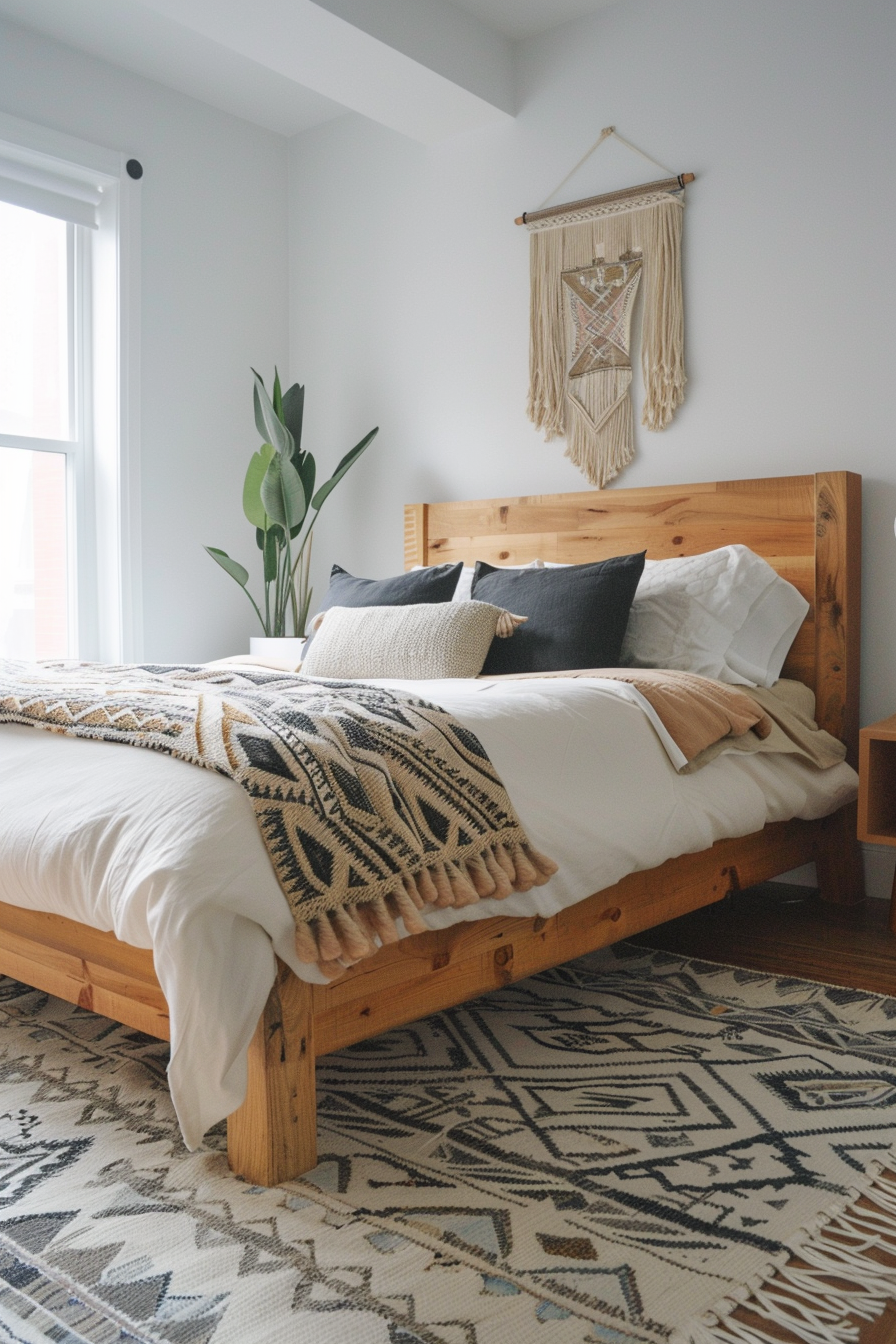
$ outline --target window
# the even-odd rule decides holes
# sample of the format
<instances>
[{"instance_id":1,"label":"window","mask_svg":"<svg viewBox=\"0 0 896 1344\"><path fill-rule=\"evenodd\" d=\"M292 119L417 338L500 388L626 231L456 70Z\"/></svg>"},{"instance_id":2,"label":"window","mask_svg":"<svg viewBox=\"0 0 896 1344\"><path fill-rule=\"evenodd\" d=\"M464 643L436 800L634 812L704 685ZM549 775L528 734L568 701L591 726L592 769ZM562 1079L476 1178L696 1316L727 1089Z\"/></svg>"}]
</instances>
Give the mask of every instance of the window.
<instances>
[{"instance_id":1,"label":"window","mask_svg":"<svg viewBox=\"0 0 896 1344\"><path fill-rule=\"evenodd\" d=\"M122 157L0 114L0 657L27 659L74 657L112 661L139 657L139 541L136 457L136 287L134 283L135 185L124 175Z\"/></svg>"},{"instance_id":2,"label":"window","mask_svg":"<svg viewBox=\"0 0 896 1344\"><path fill-rule=\"evenodd\" d=\"M82 380L75 363L82 354L73 339L76 304L76 225L0 201L0 648L5 656L26 659L64 657L77 652L77 599L76 566L68 550L76 525L70 525L70 485L84 452L84 437L73 389Z\"/></svg>"}]
</instances>

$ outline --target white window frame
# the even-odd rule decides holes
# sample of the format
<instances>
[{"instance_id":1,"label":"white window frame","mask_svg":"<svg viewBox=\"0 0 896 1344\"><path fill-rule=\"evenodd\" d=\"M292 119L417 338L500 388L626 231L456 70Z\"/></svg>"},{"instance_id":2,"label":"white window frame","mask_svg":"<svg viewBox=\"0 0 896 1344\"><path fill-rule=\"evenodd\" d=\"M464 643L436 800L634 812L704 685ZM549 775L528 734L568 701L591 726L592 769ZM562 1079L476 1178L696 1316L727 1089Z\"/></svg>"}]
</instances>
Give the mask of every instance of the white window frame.
<instances>
[{"instance_id":1,"label":"white window frame","mask_svg":"<svg viewBox=\"0 0 896 1344\"><path fill-rule=\"evenodd\" d=\"M74 589L69 595L70 627L78 658L109 662L140 661L143 651L139 454L139 407L140 191L126 171L127 156L0 113L0 152L34 168L35 173L57 173L98 193L97 229L68 224L70 276L75 296L70 334L70 365L81 373L72 387L73 422L69 441L0 434L0 445L67 455L69 571Z\"/></svg>"}]
</instances>

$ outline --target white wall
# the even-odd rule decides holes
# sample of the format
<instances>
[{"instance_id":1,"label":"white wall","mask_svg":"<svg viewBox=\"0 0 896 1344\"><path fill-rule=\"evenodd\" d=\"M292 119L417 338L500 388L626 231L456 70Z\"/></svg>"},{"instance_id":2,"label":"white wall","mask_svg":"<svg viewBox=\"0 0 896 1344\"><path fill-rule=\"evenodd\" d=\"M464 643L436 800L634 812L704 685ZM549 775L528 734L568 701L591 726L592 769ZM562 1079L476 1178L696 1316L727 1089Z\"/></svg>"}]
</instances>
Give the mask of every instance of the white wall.
<instances>
[{"instance_id":1,"label":"white wall","mask_svg":"<svg viewBox=\"0 0 896 1344\"><path fill-rule=\"evenodd\" d=\"M688 400L664 435L637 430L637 460L617 483L629 486L849 468L865 476L863 723L896 710L896 436L892 400L896 274L892 241L896 203L892 163L896 116L891 70L896 52L896 7L888 0L738 0L628 0L526 43L520 51L517 122L426 149L352 116L296 136L291 149L291 372L308 384L307 442L331 462L373 422L382 425L380 439L333 498L317 544L316 577L321 590L332 560L366 576L400 571L402 564L401 506L404 502L585 488L557 444L545 445L525 418L528 329L528 239L512 218L538 205L608 123L673 169L698 174L688 193L685 247ZM659 173L610 141L562 192L562 200L647 180Z\"/></svg>"},{"instance_id":2,"label":"white wall","mask_svg":"<svg viewBox=\"0 0 896 1344\"><path fill-rule=\"evenodd\" d=\"M256 444L251 395L251 364L267 376L287 359L287 141L180 94L0 20L0 110L126 153L142 161L142 512L145 655L155 660L192 661L243 650L255 618L244 596L201 550L202 543L217 545L255 565L254 539L241 517L240 496L245 465Z\"/></svg>"}]
</instances>

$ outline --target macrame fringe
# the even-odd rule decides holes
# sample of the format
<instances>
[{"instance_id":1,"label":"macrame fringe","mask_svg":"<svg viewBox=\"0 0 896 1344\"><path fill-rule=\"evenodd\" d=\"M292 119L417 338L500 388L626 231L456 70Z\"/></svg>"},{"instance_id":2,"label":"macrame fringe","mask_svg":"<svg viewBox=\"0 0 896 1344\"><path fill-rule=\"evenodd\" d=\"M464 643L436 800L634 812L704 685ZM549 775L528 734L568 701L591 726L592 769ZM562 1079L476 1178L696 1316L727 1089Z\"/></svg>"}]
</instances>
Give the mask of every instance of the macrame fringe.
<instances>
[{"instance_id":1,"label":"macrame fringe","mask_svg":"<svg viewBox=\"0 0 896 1344\"><path fill-rule=\"evenodd\" d=\"M563 300L560 273L576 263L571 259L565 263L567 233L578 233L584 228L592 239L591 223L585 226L549 229L532 233L530 240L530 378L527 413L536 428L543 430L546 442L566 434L565 406L566 382ZM585 265L587 248L583 238L578 240L582 259L578 264ZM593 260L593 254L588 254L587 265Z\"/></svg>"},{"instance_id":2,"label":"macrame fringe","mask_svg":"<svg viewBox=\"0 0 896 1344\"><path fill-rule=\"evenodd\" d=\"M677 195L628 201L626 208L572 222L566 216L532 229L530 241L530 383L526 414L547 440L568 436L567 456L583 471L591 484L600 488L630 462L634 454L633 425L629 394L631 370L602 369L570 381L567 377L566 325L560 276L563 271L592 265L596 259L617 260L629 250L643 254L643 307L641 356L645 393L641 422L650 430L664 430L685 395L683 302L680 260L683 208ZM623 394L621 374L628 376Z\"/></svg>"},{"instance_id":3,"label":"macrame fringe","mask_svg":"<svg viewBox=\"0 0 896 1344\"><path fill-rule=\"evenodd\" d=\"M412 876L405 875L388 894L358 904L339 907L306 922L297 922L295 946L299 961L316 964L327 977L334 980L353 964L375 954L381 945L399 942L399 920L409 934L430 931L419 913L426 908L460 908L487 899L504 899L513 892L525 892L548 881L557 870L557 864L526 843L506 844L499 842L461 863L447 861L423 868Z\"/></svg>"},{"instance_id":4,"label":"macrame fringe","mask_svg":"<svg viewBox=\"0 0 896 1344\"><path fill-rule=\"evenodd\" d=\"M858 1344L859 1329L855 1321L875 1321L896 1297L896 1176L889 1172L880 1172L852 1206L821 1224L806 1240L792 1243L791 1262L779 1267L763 1284L745 1288L743 1294L726 1299L698 1322L674 1333L670 1344L786 1344L785 1331L802 1344ZM862 1199L874 1207L861 1207Z\"/></svg>"},{"instance_id":5,"label":"macrame fringe","mask_svg":"<svg viewBox=\"0 0 896 1344\"><path fill-rule=\"evenodd\" d=\"M566 456L579 468L593 487L602 488L632 460L634 453L631 399L629 393L632 377L630 369L607 370L606 376L599 380L586 379L575 380L589 385L578 390L592 402L587 408L576 393L570 392L568 399L568 419Z\"/></svg>"},{"instance_id":6,"label":"macrame fringe","mask_svg":"<svg viewBox=\"0 0 896 1344\"><path fill-rule=\"evenodd\" d=\"M642 242L644 258L644 298L641 357L645 392L641 423L651 431L661 431L671 422L674 412L683 401L685 388L683 307L681 269L682 207L676 203L644 211Z\"/></svg>"}]
</instances>

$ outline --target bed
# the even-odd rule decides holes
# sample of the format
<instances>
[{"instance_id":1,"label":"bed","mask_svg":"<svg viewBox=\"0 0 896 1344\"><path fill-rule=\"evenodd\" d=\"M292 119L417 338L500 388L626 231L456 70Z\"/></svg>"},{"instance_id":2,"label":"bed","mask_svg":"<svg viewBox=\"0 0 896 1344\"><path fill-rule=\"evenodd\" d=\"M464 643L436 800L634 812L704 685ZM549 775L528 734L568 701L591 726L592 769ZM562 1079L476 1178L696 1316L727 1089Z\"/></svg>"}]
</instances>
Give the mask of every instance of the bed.
<instances>
[{"instance_id":1,"label":"bed","mask_svg":"<svg viewBox=\"0 0 896 1344\"><path fill-rule=\"evenodd\" d=\"M730 892L811 861L816 862L823 899L851 904L864 896L852 801L826 817L778 820L737 839L726 839L627 876L554 915L498 916L417 935L382 949L330 985L308 983L278 961L276 979L249 1046L247 1099L228 1119L228 1157L233 1171L259 1186L276 1184L310 1169L316 1164L315 1059L321 1056L550 967L723 898ZM794 477L468 502L408 506L405 512L405 568L454 561L524 564L532 560L581 563L645 548L652 560L699 553L735 541L749 546L799 589L811 606L785 664L784 675L803 682L815 691L818 723L847 744L853 764L857 752L861 500L859 476L834 472ZM150 951L63 915L0 902L0 972L162 1039L170 1038L169 1012Z\"/></svg>"}]
</instances>

